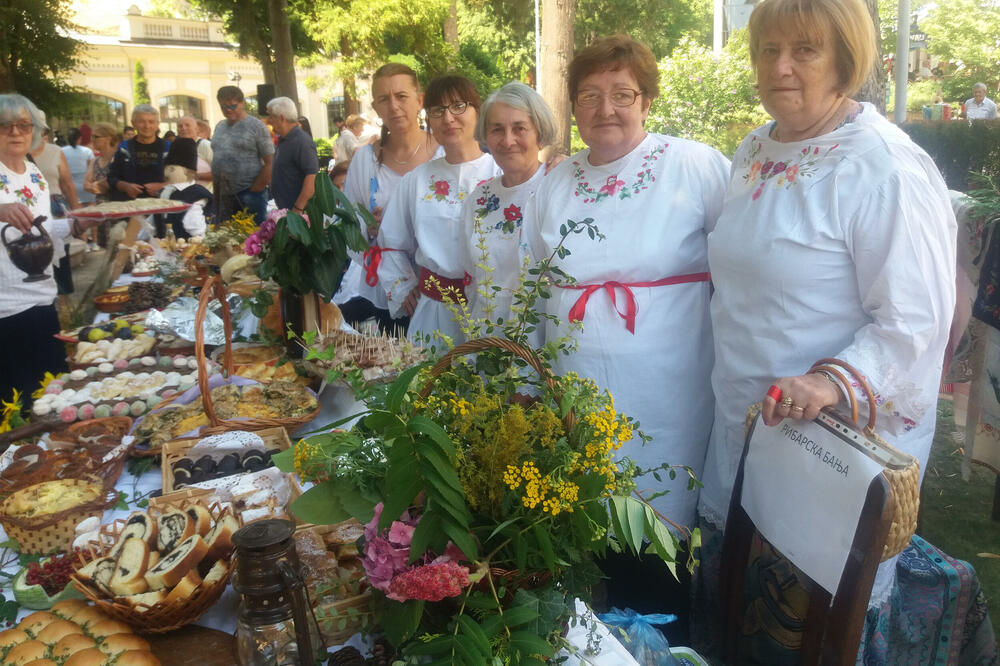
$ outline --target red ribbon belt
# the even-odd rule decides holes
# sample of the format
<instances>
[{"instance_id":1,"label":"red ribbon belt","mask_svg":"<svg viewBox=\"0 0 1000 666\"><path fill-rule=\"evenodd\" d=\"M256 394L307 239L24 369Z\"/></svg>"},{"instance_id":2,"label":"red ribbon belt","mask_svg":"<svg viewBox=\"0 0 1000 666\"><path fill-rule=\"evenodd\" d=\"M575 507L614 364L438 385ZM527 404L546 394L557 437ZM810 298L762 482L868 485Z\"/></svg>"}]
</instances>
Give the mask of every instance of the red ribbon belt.
<instances>
[{"instance_id":1,"label":"red ribbon belt","mask_svg":"<svg viewBox=\"0 0 1000 666\"><path fill-rule=\"evenodd\" d=\"M445 294L453 300L458 300L465 303L465 286L471 283L471 276L467 273L461 278L446 278L421 266L418 287L420 293L438 302L443 302ZM433 278L435 282L428 284L428 278Z\"/></svg>"},{"instance_id":2,"label":"red ribbon belt","mask_svg":"<svg viewBox=\"0 0 1000 666\"><path fill-rule=\"evenodd\" d=\"M704 282L712 280L709 272L702 272L669 277L654 281L623 283L615 281L609 281L602 284L586 285L557 285L562 288L579 290L583 291L568 313L569 321L575 323L583 320L589 298L596 291L603 289L607 292L616 311L625 322L627 330L634 334L637 309L634 295L631 288L636 287L659 287L687 283ZM616 289L622 289L625 293L625 311L623 312L617 307Z\"/></svg>"},{"instance_id":3,"label":"red ribbon belt","mask_svg":"<svg viewBox=\"0 0 1000 666\"><path fill-rule=\"evenodd\" d=\"M378 270L383 252L400 251L392 248L384 248L374 245L365 250L362 263L365 270L365 281L368 286L375 287L378 282Z\"/></svg>"}]
</instances>

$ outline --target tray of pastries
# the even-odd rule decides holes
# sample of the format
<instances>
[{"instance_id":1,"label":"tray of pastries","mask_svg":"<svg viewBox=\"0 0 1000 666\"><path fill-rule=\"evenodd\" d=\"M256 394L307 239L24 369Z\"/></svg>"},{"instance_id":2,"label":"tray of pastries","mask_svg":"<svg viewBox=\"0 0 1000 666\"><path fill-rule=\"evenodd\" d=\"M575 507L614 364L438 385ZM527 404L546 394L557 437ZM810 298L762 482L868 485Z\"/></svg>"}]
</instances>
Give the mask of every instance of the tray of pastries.
<instances>
[{"instance_id":1,"label":"tray of pastries","mask_svg":"<svg viewBox=\"0 0 1000 666\"><path fill-rule=\"evenodd\" d=\"M139 198L134 200L124 201L111 201L84 207L66 213L72 217L94 219L116 219L138 215L178 212L186 210L190 204L168 199L156 198Z\"/></svg>"}]
</instances>

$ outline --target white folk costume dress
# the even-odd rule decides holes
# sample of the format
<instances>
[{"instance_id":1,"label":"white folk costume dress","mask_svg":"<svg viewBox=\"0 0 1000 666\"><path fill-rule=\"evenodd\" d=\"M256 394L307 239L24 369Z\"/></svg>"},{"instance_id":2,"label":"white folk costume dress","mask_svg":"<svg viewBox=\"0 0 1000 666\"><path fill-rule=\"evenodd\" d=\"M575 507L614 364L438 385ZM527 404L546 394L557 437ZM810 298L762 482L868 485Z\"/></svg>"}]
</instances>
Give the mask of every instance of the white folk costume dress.
<instances>
[{"instance_id":1,"label":"white folk costume dress","mask_svg":"<svg viewBox=\"0 0 1000 666\"><path fill-rule=\"evenodd\" d=\"M547 324L546 339L572 334L578 342L576 352L559 358L554 371L589 377L614 397L616 410L639 420L641 430L653 439L645 447L637 437L618 452L645 469L664 464L687 465L700 477L712 421L713 399L709 380L712 356L706 235L720 213L730 162L715 150L693 141L650 133L632 152L611 163L596 167L588 163L589 150L583 150L558 165L540 184L528 219L528 236L533 259L546 259L561 240L560 225L592 218L605 240L591 240L586 233L568 236L565 245L572 254L553 263L575 279L578 289L552 288L552 298L538 304L559 318L561 325ZM669 489L670 493L653 500L653 507L678 524L693 526L698 493L687 489L687 476L682 470L672 482L664 472L662 483L647 475L636 480L643 495ZM570 319L582 320L583 332L572 332ZM669 278L671 283L649 286Z\"/></svg>"},{"instance_id":2,"label":"white folk costume dress","mask_svg":"<svg viewBox=\"0 0 1000 666\"><path fill-rule=\"evenodd\" d=\"M760 401L775 378L802 375L820 358L836 356L865 374L879 403L877 429L892 445L917 457L924 472L935 427L937 397L945 348L955 301L956 224L945 185L930 157L867 103L855 121L827 134L801 142L781 143L769 138L770 124L752 132L737 150L723 212L709 239L709 259L716 291L711 302L716 364L711 378L716 397L716 416L704 474L699 511L703 517L720 528L724 523L744 442L744 423L747 406ZM871 603L879 603L888 592L895 563L893 559L881 565Z\"/></svg>"},{"instance_id":3,"label":"white folk costume dress","mask_svg":"<svg viewBox=\"0 0 1000 666\"><path fill-rule=\"evenodd\" d=\"M365 208L370 212L379 207L385 211L389 201L403 177L384 163L380 165L376 157L373 144L367 144L355 152L345 177L344 192L350 201ZM379 309L388 309L388 303L384 288L377 282L377 266L371 275L366 274L364 255L349 250L352 261L335 302L344 303L357 295L366 299ZM439 146L433 158L443 156L443 149ZM368 238L368 229L362 220L362 233Z\"/></svg>"},{"instance_id":4,"label":"white folk costume dress","mask_svg":"<svg viewBox=\"0 0 1000 666\"><path fill-rule=\"evenodd\" d=\"M528 205L545 174L545 167L540 165L535 174L525 182L512 187L503 186L500 175L481 185L465 200L461 230L464 253L464 270L472 279L466 290L472 317L479 319L487 318L486 306L493 306L488 320L495 322L502 318L505 323L510 320L513 294L518 288L525 260L529 255L527 243L523 235L524 221ZM489 254L485 263L493 270L489 277L480 265L484 263L480 246L482 240ZM501 287L498 293L491 287ZM490 288L483 286L487 280Z\"/></svg>"},{"instance_id":5,"label":"white folk costume dress","mask_svg":"<svg viewBox=\"0 0 1000 666\"><path fill-rule=\"evenodd\" d=\"M490 155L485 154L473 160L459 164L451 164L443 157L425 163L403 177L384 214L378 236L381 258L378 268L378 280L386 292L390 314L394 318L406 315L401 306L411 290L419 286L421 294L409 325L408 337L415 341L438 332L451 338L456 344L462 342L461 329L449 307L440 300L440 290L428 286L427 277L449 293L462 292L465 283L461 230L462 206L469 193L481 183L499 174L500 170Z\"/></svg>"}]
</instances>

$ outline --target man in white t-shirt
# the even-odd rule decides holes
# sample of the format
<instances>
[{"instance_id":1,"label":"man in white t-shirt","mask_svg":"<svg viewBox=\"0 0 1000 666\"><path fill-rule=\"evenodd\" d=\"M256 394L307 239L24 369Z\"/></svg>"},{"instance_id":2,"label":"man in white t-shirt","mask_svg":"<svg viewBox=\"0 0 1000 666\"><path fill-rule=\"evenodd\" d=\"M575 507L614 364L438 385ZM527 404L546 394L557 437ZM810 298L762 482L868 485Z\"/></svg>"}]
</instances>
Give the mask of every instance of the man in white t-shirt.
<instances>
[{"instance_id":1,"label":"man in white t-shirt","mask_svg":"<svg viewBox=\"0 0 1000 666\"><path fill-rule=\"evenodd\" d=\"M986 85L983 83L976 83L973 88L973 97L965 102L965 117L969 120L989 120L998 118L998 111L997 106L993 101L986 97Z\"/></svg>"}]
</instances>

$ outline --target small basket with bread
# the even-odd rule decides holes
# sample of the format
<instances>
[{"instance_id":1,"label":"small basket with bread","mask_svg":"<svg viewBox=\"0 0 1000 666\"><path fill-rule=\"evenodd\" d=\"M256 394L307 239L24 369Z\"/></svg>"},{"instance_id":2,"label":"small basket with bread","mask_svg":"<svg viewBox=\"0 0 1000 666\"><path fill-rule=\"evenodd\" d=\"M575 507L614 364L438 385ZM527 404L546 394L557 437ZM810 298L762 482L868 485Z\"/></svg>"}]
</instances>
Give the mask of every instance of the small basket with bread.
<instances>
[{"instance_id":1,"label":"small basket with bread","mask_svg":"<svg viewBox=\"0 0 1000 666\"><path fill-rule=\"evenodd\" d=\"M73 578L79 591L104 612L143 633L163 633L194 622L217 601L225 590L234 568L232 536L240 527L240 522L228 506L189 503L134 513L127 519L102 526L98 540L79 552Z\"/></svg>"},{"instance_id":2,"label":"small basket with bread","mask_svg":"<svg viewBox=\"0 0 1000 666\"><path fill-rule=\"evenodd\" d=\"M104 511L117 503L119 493L112 487L108 487L101 477L87 478L68 478L49 480L26 486L10 493L0 504L0 523L9 537L17 541L20 553L37 554L47 554L70 549L74 540L76 525L87 518L102 516Z\"/></svg>"}]
</instances>

